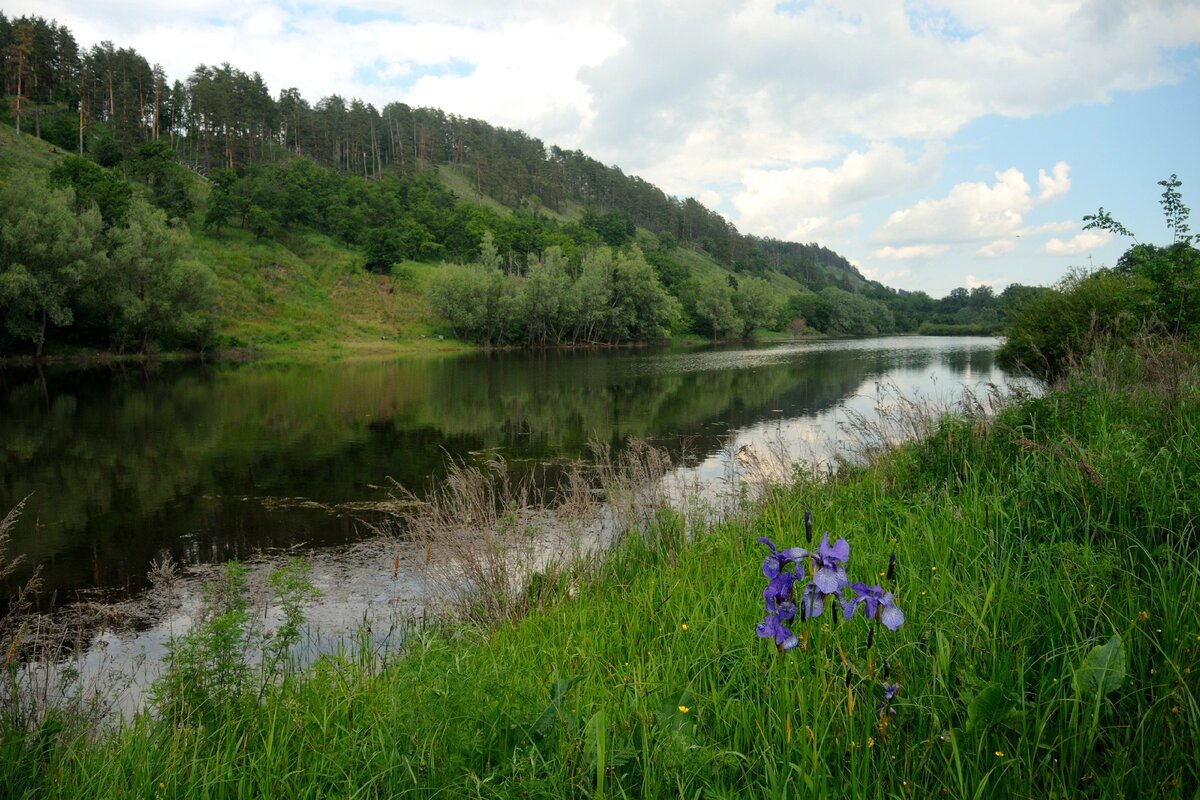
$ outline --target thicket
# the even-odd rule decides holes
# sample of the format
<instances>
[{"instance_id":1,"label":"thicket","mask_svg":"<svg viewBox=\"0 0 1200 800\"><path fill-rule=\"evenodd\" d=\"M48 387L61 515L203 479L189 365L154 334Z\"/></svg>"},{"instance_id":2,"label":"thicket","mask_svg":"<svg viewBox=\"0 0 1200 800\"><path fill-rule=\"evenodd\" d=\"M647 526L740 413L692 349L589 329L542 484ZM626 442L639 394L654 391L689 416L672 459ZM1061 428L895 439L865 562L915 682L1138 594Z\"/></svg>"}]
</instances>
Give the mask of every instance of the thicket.
<instances>
[{"instance_id":1,"label":"thicket","mask_svg":"<svg viewBox=\"0 0 1200 800\"><path fill-rule=\"evenodd\" d=\"M48 338L79 345L110 347L120 353L133 348L144 353L155 347L205 347L212 330L207 312L213 300L213 279L208 269L187 259L188 235L122 180L93 163L72 156L52 170L49 183L35 175L15 171L0 177L0 304L4 309L0 353L28 351L41 358Z\"/></svg>"},{"instance_id":2,"label":"thicket","mask_svg":"<svg viewBox=\"0 0 1200 800\"><path fill-rule=\"evenodd\" d=\"M1160 203L1173 241L1165 246L1139 243L1133 233L1101 207L1096 214L1085 217L1086 229L1096 228L1132 238L1134 242L1112 268L1072 272L1054 288L1029 293L1013 312L998 357L1006 365L1022 368L1050 380L1067 371L1073 362L1085 358L1097 344L1121 345L1140 335L1193 338L1200 328L1200 236L1191 236L1188 224L1189 210L1183 203L1178 176L1174 175L1158 184L1164 188Z\"/></svg>"}]
</instances>

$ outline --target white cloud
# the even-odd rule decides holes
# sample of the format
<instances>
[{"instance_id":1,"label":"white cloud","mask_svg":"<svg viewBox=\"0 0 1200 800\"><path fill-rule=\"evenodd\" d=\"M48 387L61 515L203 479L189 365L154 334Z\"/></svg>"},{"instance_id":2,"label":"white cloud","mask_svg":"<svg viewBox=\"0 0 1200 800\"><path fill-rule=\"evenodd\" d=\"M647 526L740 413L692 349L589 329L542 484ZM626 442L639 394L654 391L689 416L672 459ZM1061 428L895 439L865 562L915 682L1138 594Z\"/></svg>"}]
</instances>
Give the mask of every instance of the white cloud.
<instances>
[{"instance_id":1,"label":"white cloud","mask_svg":"<svg viewBox=\"0 0 1200 800\"><path fill-rule=\"evenodd\" d=\"M1069 175L1070 167L1066 162L1060 161L1055 164L1051 176L1039 168L1038 181L1039 189L1038 202L1043 203L1060 196L1064 195L1070 191L1071 183Z\"/></svg>"},{"instance_id":2,"label":"white cloud","mask_svg":"<svg viewBox=\"0 0 1200 800\"><path fill-rule=\"evenodd\" d=\"M899 247L886 246L875 250L873 254L876 258L893 260L902 260L918 258L927 258L943 254L949 249L949 245L930 245L915 245Z\"/></svg>"},{"instance_id":3,"label":"white cloud","mask_svg":"<svg viewBox=\"0 0 1200 800\"><path fill-rule=\"evenodd\" d=\"M981 247L976 251L976 255L981 257L988 258L995 257L1013 252L1016 248L1016 244L1013 240L1003 239L991 242Z\"/></svg>"},{"instance_id":4,"label":"white cloud","mask_svg":"<svg viewBox=\"0 0 1200 800\"><path fill-rule=\"evenodd\" d=\"M1089 230L1081 233L1065 242L1058 238L1050 239L1043 247L1043 252L1053 255L1073 255L1097 249L1104 246L1112 240L1112 235L1109 231L1095 230Z\"/></svg>"},{"instance_id":5,"label":"white cloud","mask_svg":"<svg viewBox=\"0 0 1200 800\"><path fill-rule=\"evenodd\" d=\"M965 284L968 289L975 289L984 286L989 286L994 288L1000 285L1005 279L1001 277L995 278L978 278L971 274L968 274L965 279Z\"/></svg>"},{"instance_id":6,"label":"white cloud","mask_svg":"<svg viewBox=\"0 0 1200 800\"><path fill-rule=\"evenodd\" d=\"M936 177L943 154L942 148L930 147L917 160L911 160L901 148L892 144L876 144L863 151L855 150L846 154L837 166L789 166L743 169L740 174L741 191L735 194L732 201L741 223L749 229L787 238L803 235L830 224L832 211L856 207L864 203L918 188ZM852 215L843 218L839 227L845 229L858 225L862 216Z\"/></svg>"},{"instance_id":7,"label":"white cloud","mask_svg":"<svg viewBox=\"0 0 1200 800\"><path fill-rule=\"evenodd\" d=\"M863 267L855 263L854 265L865 278L883 283L887 285L893 282L911 278L914 274L912 270L906 267L902 267L884 271L874 268Z\"/></svg>"},{"instance_id":8,"label":"white cloud","mask_svg":"<svg viewBox=\"0 0 1200 800\"><path fill-rule=\"evenodd\" d=\"M912 207L894 212L871 237L872 241L891 244L909 244L923 242L959 243L1000 238L1014 234L1021 226L1023 214L1031 208L1030 187L1023 174L1014 167L995 174L995 183L972 182L956 184L945 198L935 200L923 199Z\"/></svg>"},{"instance_id":9,"label":"white cloud","mask_svg":"<svg viewBox=\"0 0 1200 800\"><path fill-rule=\"evenodd\" d=\"M1045 223L1034 226L1024 227L1016 231L1014 235L1020 237L1027 237L1050 233L1064 233L1079 229L1082 223L1077 221L1065 220L1061 221Z\"/></svg>"}]
</instances>

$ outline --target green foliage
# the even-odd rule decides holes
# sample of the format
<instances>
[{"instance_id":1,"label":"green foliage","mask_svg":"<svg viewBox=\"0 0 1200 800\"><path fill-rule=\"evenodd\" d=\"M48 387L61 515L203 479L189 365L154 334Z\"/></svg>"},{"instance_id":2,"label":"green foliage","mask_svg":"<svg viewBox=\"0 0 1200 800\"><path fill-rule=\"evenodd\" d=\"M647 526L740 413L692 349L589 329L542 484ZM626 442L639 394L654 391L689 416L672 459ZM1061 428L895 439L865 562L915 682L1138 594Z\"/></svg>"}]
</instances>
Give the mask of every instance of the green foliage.
<instances>
[{"instance_id":1,"label":"green foliage","mask_svg":"<svg viewBox=\"0 0 1200 800\"><path fill-rule=\"evenodd\" d=\"M1076 685L1081 695L1088 699L1110 695L1122 686L1127 676L1125 647L1119 634L1114 633L1105 644L1097 646L1089 651L1076 673Z\"/></svg>"},{"instance_id":2,"label":"green foliage","mask_svg":"<svg viewBox=\"0 0 1200 800\"><path fill-rule=\"evenodd\" d=\"M445 265L430 285L428 296L432 312L447 324L454 335L490 346L520 343L538 345L590 342L615 343L661 339L680 322L679 304L660 284L656 275L637 247L619 251L603 248L585 253L574 279L560 250L550 247L543 258L532 257L526 275L505 272L490 233L485 233L477 263L467 266Z\"/></svg>"},{"instance_id":3,"label":"green foliage","mask_svg":"<svg viewBox=\"0 0 1200 800\"><path fill-rule=\"evenodd\" d=\"M162 675L155 682L150 693L159 716L171 726L214 725L245 712L279 679L292 673L294 664L292 651L300 640L306 607L321 596L311 582L309 565L302 559L292 559L269 574L267 583L284 616L274 633L264 632L250 608L247 567L236 562L226 563L215 578L204 585L201 607L191 629L169 642Z\"/></svg>"},{"instance_id":4,"label":"green foliage","mask_svg":"<svg viewBox=\"0 0 1200 800\"><path fill-rule=\"evenodd\" d=\"M740 279L732 298L732 304L741 324L740 334L744 337L750 337L756 328L774 326L782 304L778 299L775 292L765 280L755 277Z\"/></svg>"},{"instance_id":5,"label":"green foliage","mask_svg":"<svg viewBox=\"0 0 1200 800\"><path fill-rule=\"evenodd\" d=\"M742 330L743 325L733 304L734 293L726 280L715 276L708 279L691 283L681 293L686 299L688 310L695 321L697 330L710 336L715 340L730 338Z\"/></svg>"},{"instance_id":6,"label":"green foliage","mask_svg":"<svg viewBox=\"0 0 1200 800\"><path fill-rule=\"evenodd\" d=\"M282 674L290 671L294 663L293 652L301 641L302 627L305 621L304 611L307 607L321 598L322 594L311 582L311 566L304 558L292 557L285 565L272 571L267 581L283 614L280 627L271 634L266 645L264 656L265 671L269 674Z\"/></svg>"},{"instance_id":7,"label":"green foliage","mask_svg":"<svg viewBox=\"0 0 1200 800\"><path fill-rule=\"evenodd\" d=\"M1200 330L1200 250L1185 239L1166 247L1144 244L1134 244L1119 259L1116 270L1144 281L1149 285L1149 300L1143 308L1130 309L1172 335L1186 335Z\"/></svg>"},{"instance_id":8,"label":"green foliage","mask_svg":"<svg viewBox=\"0 0 1200 800\"><path fill-rule=\"evenodd\" d=\"M108 238L109 258L98 280L90 289L88 298L96 314L107 318L110 334L123 352L127 342L139 342L143 353L155 342L173 345L195 344L208 324L207 312L214 300L214 280L208 269L184 257L189 240L185 233L169 226L163 212L141 201L134 201L127 224L111 229Z\"/></svg>"},{"instance_id":9,"label":"green foliage","mask_svg":"<svg viewBox=\"0 0 1200 800\"><path fill-rule=\"evenodd\" d=\"M977 692L968 705L966 730L980 732L1003 719L1012 708L1012 703L1003 685L996 682L990 682Z\"/></svg>"},{"instance_id":10,"label":"green foliage","mask_svg":"<svg viewBox=\"0 0 1200 800\"><path fill-rule=\"evenodd\" d=\"M1188 237L1188 211L1179 194L1180 180L1174 175L1158 184L1164 188L1161 204L1174 241L1167 247L1135 243L1121 256L1115 268L1068 275L1055 289L1018 298L1008 310L1009 323L1005 333L1006 341L998 354L1002 363L1020 366L1047 380L1065 373L1071 359L1084 359L1097 344L1127 342L1141 331L1187 337L1200 330L1200 252ZM1085 216L1085 229L1097 228L1132 237L1131 233L1102 208L1094 215Z\"/></svg>"},{"instance_id":11,"label":"green foliage","mask_svg":"<svg viewBox=\"0 0 1200 800\"><path fill-rule=\"evenodd\" d=\"M217 577L205 584L202 608L192 628L169 643L163 673L152 688L153 701L163 718L173 725L214 723L223 715L234 712L239 704L246 701L251 686L250 641L252 620L246 586L247 568L232 561L225 565Z\"/></svg>"},{"instance_id":12,"label":"green foliage","mask_svg":"<svg viewBox=\"0 0 1200 800\"><path fill-rule=\"evenodd\" d=\"M195 207L189 193L190 177L187 170L179 162L172 146L167 140L160 139L143 144L130 160L131 173L150 188L153 203L173 218L185 219Z\"/></svg>"},{"instance_id":13,"label":"green foliage","mask_svg":"<svg viewBox=\"0 0 1200 800\"><path fill-rule=\"evenodd\" d=\"M127 343L136 342L144 352L153 345L184 346L204 343L210 326L208 311L213 302L213 280L208 270L185 257L189 237L168 225L163 213L141 200L127 196L128 185L111 181L104 170L80 159L68 159L59 179L79 183L94 201L80 204L71 188L52 189L31 176L18 174L6 180L0 191L0 296L6 303L5 332L16 340L30 342L39 358L53 328L70 329L59 334L60 339L113 344L123 351ZM106 227L97 208L96 197L113 213Z\"/></svg>"},{"instance_id":14,"label":"green foliage","mask_svg":"<svg viewBox=\"0 0 1200 800\"><path fill-rule=\"evenodd\" d=\"M1158 182L1164 189L1160 203L1162 207L1167 226L1172 234L1172 245L1189 242L1189 226L1187 221L1191 210L1183 204L1179 189L1182 185L1176 174L1172 174L1169 179Z\"/></svg>"},{"instance_id":15,"label":"green foliage","mask_svg":"<svg viewBox=\"0 0 1200 800\"><path fill-rule=\"evenodd\" d=\"M4 321L6 334L35 344L37 355L41 356L50 326L66 327L75 321L76 299L79 289L92 279L103 260L103 252L96 249L101 227L100 215L92 209L76 215L73 191L66 189L51 189L32 177L19 173L6 178L0 189L0 304L5 308Z\"/></svg>"},{"instance_id":16,"label":"green foliage","mask_svg":"<svg viewBox=\"0 0 1200 800\"><path fill-rule=\"evenodd\" d=\"M67 156L50 170L49 179L51 185L57 187L69 187L73 188L77 210L82 211L92 204L97 208L106 226L118 225L124 223L132 201L132 185L94 162L75 156Z\"/></svg>"}]
</instances>

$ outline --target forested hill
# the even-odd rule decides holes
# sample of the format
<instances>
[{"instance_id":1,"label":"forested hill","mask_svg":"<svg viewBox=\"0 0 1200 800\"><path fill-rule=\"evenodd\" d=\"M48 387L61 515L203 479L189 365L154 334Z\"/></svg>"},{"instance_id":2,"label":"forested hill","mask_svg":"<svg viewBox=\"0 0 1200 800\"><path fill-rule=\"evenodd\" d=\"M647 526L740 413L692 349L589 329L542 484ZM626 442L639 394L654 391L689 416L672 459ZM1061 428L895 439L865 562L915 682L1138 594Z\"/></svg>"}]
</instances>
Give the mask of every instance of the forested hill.
<instances>
[{"instance_id":1,"label":"forested hill","mask_svg":"<svg viewBox=\"0 0 1200 800\"><path fill-rule=\"evenodd\" d=\"M825 247L748 236L694 199L675 199L646 181L589 157L484 122L393 102L382 109L335 95L311 102L290 88L273 95L260 77L227 65L198 67L184 80L172 80L135 51L105 42L83 51L67 28L37 17L10 19L0 12L0 90L0 233L0 306L0 356L94 349L253 348L400 342L447 334L485 344L619 343L678 334L724 339L752 336L762 330L858 335L919 330L960 333L994 333L1015 295L994 296L989 286L956 290L941 300L867 282L847 260Z\"/></svg>"},{"instance_id":2,"label":"forested hill","mask_svg":"<svg viewBox=\"0 0 1200 800\"><path fill-rule=\"evenodd\" d=\"M131 155L150 139L171 141L184 161L205 174L218 167L240 170L279 161L288 154L301 155L343 174L377 179L387 174L413 177L431 165L455 165L464 171L471 190L507 206L563 214L589 207L601 215L616 211L641 228L699 248L735 271L758 273L772 268L816 288L835 282L848 288L862 284L863 278L845 258L817 244L797 244L744 235L720 215L693 199L672 198L657 187L579 152L546 145L534 136L436 110L391 103L382 108L336 95L313 101L287 87L274 96L258 74L248 74L230 65L199 66L184 80L173 80L134 50L105 42L83 51L67 28L34 16L8 20L0 11L0 53L5 54L4 93L12 98L13 123L65 150L86 154L105 165Z\"/></svg>"}]
</instances>

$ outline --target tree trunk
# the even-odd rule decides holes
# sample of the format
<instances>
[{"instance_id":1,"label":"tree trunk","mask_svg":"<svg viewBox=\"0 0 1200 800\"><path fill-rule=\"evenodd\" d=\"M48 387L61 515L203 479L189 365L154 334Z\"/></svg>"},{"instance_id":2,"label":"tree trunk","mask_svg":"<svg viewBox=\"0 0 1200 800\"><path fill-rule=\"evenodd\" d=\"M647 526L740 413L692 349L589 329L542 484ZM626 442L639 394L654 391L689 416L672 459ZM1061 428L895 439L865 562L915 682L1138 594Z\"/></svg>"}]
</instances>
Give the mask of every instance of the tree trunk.
<instances>
[{"instance_id":1,"label":"tree trunk","mask_svg":"<svg viewBox=\"0 0 1200 800\"><path fill-rule=\"evenodd\" d=\"M42 358L47 324L47 312L43 307L41 314L40 327L35 357L39 362Z\"/></svg>"}]
</instances>

